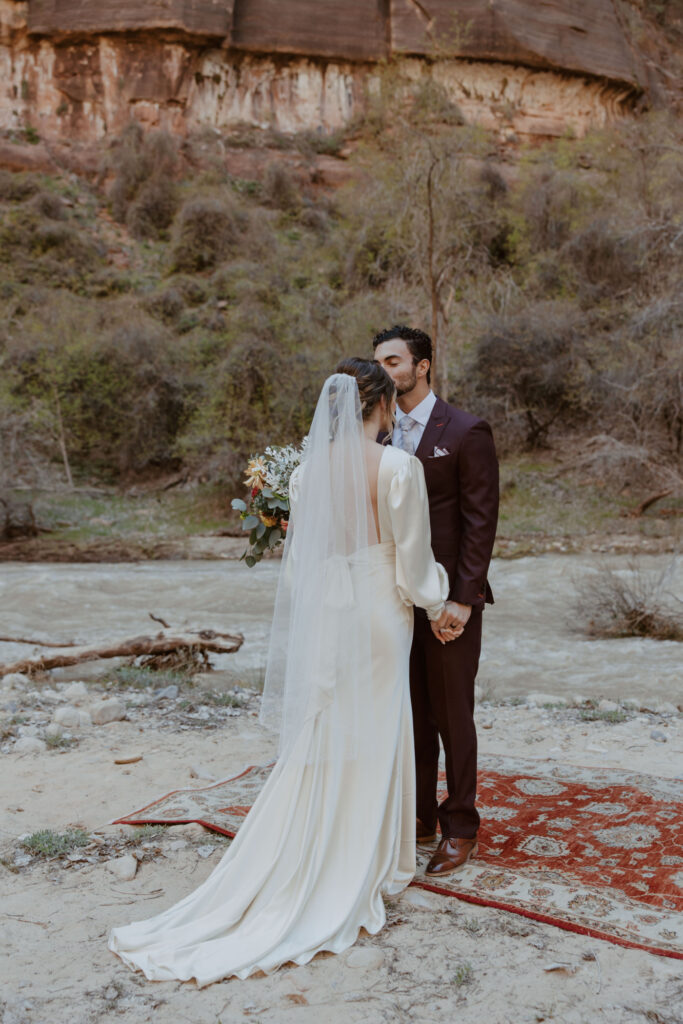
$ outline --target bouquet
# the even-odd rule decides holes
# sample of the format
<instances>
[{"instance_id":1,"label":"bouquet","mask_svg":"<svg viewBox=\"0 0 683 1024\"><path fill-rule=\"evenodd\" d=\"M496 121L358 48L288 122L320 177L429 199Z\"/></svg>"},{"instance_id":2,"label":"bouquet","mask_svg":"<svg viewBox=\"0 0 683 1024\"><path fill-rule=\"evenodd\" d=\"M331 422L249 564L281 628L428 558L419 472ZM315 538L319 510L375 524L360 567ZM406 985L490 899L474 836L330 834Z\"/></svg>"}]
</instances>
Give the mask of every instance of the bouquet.
<instances>
[{"instance_id":1,"label":"bouquet","mask_svg":"<svg viewBox=\"0 0 683 1024\"><path fill-rule=\"evenodd\" d=\"M232 500L232 508L240 512L243 529L249 531L249 547L242 557L250 568L260 561L265 551L277 548L286 535L289 519L289 482L294 469L300 464L305 445L305 438L300 447L292 445L267 447L264 453L250 458L247 465L245 482L250 491L249 503L238 498Z\"/></svg>"}]
</instances>

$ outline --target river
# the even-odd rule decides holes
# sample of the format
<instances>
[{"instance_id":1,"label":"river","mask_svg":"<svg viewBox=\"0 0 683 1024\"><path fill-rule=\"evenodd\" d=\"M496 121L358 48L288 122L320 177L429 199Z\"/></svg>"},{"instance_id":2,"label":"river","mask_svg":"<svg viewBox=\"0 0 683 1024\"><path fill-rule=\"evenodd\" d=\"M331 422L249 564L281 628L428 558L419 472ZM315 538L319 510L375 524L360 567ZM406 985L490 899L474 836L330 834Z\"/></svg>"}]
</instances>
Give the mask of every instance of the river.
<instances>
[{"instance_id":1,"label":"river","mask_svg":"<svg viewBox=\"0 0 683 1024\"><path fill-rule=\"evenodd\" d=\"M156 626L148 617L149 611L176 627L200 627L245 634L244 646L236 655L213 657L223 682L231 676L253 686L262 680L275 589L280 563L273 559L249 569L243 563L228 561L180 561L115 564L4 563L0 567L0 635L91 642L151 632ZM495 560L490 573L497 604L485 612L483 652L478 680L484 691L497 699L536 691L561 696L656 699L679 703L683 698L682 645L676 642L641 639L592 640L582 636L575 624L575 581L595 565L595 556L549 554L515 560ZM24 645L0 643L0 662L8 662L33 649ZM641 556L640 563L645 571L661 571L671 556ZM57 678L77 678L92 674L93 669L82 666L56 673ZM683 593L683 570L679 564L670 588ZM627 559L616 555L608 560L614 568L626 569ZM100 673L102 662L93 667Z\"/></svg>"}]
</instances>

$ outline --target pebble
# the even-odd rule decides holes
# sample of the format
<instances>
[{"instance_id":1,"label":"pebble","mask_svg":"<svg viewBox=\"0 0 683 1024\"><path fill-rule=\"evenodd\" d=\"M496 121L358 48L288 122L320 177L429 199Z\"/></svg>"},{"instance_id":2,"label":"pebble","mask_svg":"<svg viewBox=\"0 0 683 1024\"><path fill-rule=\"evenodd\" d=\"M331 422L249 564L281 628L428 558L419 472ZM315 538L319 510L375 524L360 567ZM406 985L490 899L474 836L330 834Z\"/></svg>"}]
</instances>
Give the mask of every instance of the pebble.
<instances>
[{"instance_id":1,"label":"pebble","mask_svg":"<svg viewBox=\"0 0 683 1024\"><path fill-rule=\"evenodd\" d=\"M40 691L40 696L41 700L51 703L60 702L63 698L61 693L49 688L45 688Z\"/></svg>"},{"instance_id":2,"label":"pebble","mask_svg":"<svg viewBox=\"0 0 683 1024\"><path fill-rule=\"evenodd\" d=\"M126 718L126 708L124 704L115 698L112 698L98 703L92 706L90 714L91 719L94 724L99 725L107 724L111 722L122 720Z\"/></svg>"},{"instance_id":3,"label":"pebble","mask_svg":"<svg viewBox=\"0 0 683 1024\"><path fill-rule=\"evenodd\" d=\"M42 740L36 737L26 736L17 740L14 746L15 753L35 754L44 752L46 749L46 743Z\"/></svg>"},{"instance_id":4,"label":"pebble","mask_svg":"<svg viewBox=\"0 0 683 1024\"><path fill-rule=\"evenodd\" d=\"M641 704L639 700L635 698L626 698L621 701L621 705L624 709L634 711L640 711L641 707Z\"/></svg>"},{"instance_id":5,"label":"pebble","mask_svg":"<svg viewBox=\"0 0 683 1024\"><path fill-rule=\"evenodd\" d=\"M21 673L10 673L3 676L2 679L3 688L15 690L23 690L31 686L31 681L29 677Z\"/></svg>"},{"instance_id":6,"label":"pebble","mask_svg":"<svg viewBox=\"0 0 683 1024\"><path fill-rule=\"evenodd\" d=\"M38 727L35 725L23 725L18 727L18 735L21 737L34 737L38 736Z\"/></svg>"},{"instance_id":7,"label":"pebble","mask_svg":"<svg viewBox=\"0 0 683 1024\"><path fill-rule=\"evenodd\" d=\"M195 764L190 767L189 774L191 778L196 778L202 780L215 781L216 777L210 770L199 764Z\"/></svg>"},{"instance_id":8,"label":"pebble","mask_svg":"<svg viewBox=\"0 0 683 1024\"><path fill-rule=\"evenodd\" d=\"M212 845L204 845L196 848L196 852L201 858L206 859L212 855L216 847Z\"/></svg>"},{"instance_id":9,"label":"pebble","mask_svg":"<svg viewBox=\"0 0 683 1024\"><path fill-rule=\"evenodd\" d=\"M168 844L168 848L172 851L176 852L187 848L188 844L187 840L181 839L177 839Z\"/></svg>"},{"instance_id":10,"label":"pebble","mask_svg":"<svg viewBox=\"0 0 683 1024\"><path fill-rule=\"evenodd\" d=\"M106 862L106 868L120 881L129 881L134 879L137 871L138 863L137 859L131 855L125 855Z\"/></svg>"},{"instance_id":11,"label":"pebble","mask_svg":"<svg viewBox=\"0 0 683 1024\"><path fill-rule=\"evenodd\" d=\"M547 704L566 706L567 702L564 697L541 693L539 692L535 692L527 695L526 699L526 703L530 705L534 705L538 707Z\"/></svg>"},{"instance_id":12,"label":"pebble","mask_svg":"<svg viewBox=\"0 0 683 1024\"><path fill-rule=\"evenodd\" d=\"M376 969L383 965L384 959L384 955L380 949L369 947L353 948L347 955L345 961L348 967L359 969Z\"/></svg>"},{"instance_id":13,"label":"pebble","mask_svg":"<svg viewBox=\"0 0 683 1024\"><path fill-rule=\"evenodd\" d=\"M177 685L171 685L155 692L154 696L156 700L167 699L174 699L178 697L179 689Z\"/></svg>"},{"instance_id":14,"label":"pebble","mask_svg":"<svg viewBox=\"0 0 683 1024\"><path fill-rule=\"evenodd\" d=\"M179 834L190 837L206 837L207 831L203 826L196 822L191 822L185 824L174 826L174 834Z\"/></svg>"},{"instance_id":15,"label":"pebble","mask_svg":"<svg viewBox=\"0 0 683 1024\"><path fill-rule=\"evenodd\" d=\"M85 683L78 681L80 682L73 682L63 690L63 696L72 704L77 705L82 703L87 700L89 696L89 692Z\"/></svg>"},{"instance_id":16,"label":"pebble","mask_svg":"<svg viewBox=\"0 0 683 1024\"><path fill-rule=\"evenodd\" d=\"M582 707L587 703L588 699L582 695L574 694L569 697L569 701L572 706L577 707Z\"/></svg>"},{"instance_id":17,"label":"pebble","mask_svg":"<svg viewBox=\"0 0 683 1024\"><path fill-rule=\"evenodd\" d=\"M651 731L650 738L658 742L665 743L667 742L667 736L661 731L656 729Z\"/></svg>"},{"instance_id":18,"label":"pebble","mask_svg":"<svg viewBox=\"0 0 683 1024\"><path fill-rule=\"evenodd\" d=\"M667 715L676 715L678 711L677 707L673 703L667 702L661 702L657 704L657 713Z\"/></svg>"},{"instance_id":19,"label":"pebble","mask_svg":"<svg viewBox=\"0 0 683 1024\"><path fill-rule=\"evenodd\" d=\"M611 700L605 699L599 700L598 710L602 712L615 712L620 710L619 705L615 702Z\"/></svg>"},{"instance_id":20,"label":"pebble","mask_svg":"<svg viewBox=\"0 0 683 1024\"><path fill-rule=\"evenodd\" d=\"M57 722L53 721L45 728L45 736L51 738L60 738L63 734L64 730L61 724Z\"/></svg>"},{"instance_id":21,"label":"pebble","mask_svg":"<svg viewBox=\"0 0 683 1024\"><path fill-rule=\"evenodd\" d=\"M80 726L81 713L77 708L70 705L67 705L56 710L53 717L53 722L68 729L77 728Z\"/></svg>"}]
</instances>

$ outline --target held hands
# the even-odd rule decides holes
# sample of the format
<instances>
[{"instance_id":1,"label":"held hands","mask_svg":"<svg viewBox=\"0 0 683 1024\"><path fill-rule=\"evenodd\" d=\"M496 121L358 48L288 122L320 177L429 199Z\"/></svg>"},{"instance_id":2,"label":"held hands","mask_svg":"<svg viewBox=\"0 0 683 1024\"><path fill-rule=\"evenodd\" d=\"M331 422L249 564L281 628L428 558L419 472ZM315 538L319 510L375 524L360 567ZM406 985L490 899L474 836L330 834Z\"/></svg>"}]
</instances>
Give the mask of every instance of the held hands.
<instances>
[{"instance_id":1,"label":"held hands","mask_svg":"<svg viewBox=\"0 0 683 1024\"><path fill-rule=\"evenodd\" d=\"M471 606L448 601L439 619L431 621L431 628L436 638L443 644L451 641L461 636L471 614Z\"/></svg>"}]
</instances>

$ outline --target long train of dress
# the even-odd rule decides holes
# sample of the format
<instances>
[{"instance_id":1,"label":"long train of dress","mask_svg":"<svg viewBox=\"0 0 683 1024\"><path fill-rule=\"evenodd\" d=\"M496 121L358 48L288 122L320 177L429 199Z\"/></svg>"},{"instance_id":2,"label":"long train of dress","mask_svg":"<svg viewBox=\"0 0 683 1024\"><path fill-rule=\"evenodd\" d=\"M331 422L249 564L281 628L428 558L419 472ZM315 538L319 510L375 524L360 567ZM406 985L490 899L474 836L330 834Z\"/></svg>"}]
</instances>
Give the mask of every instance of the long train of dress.
<instances>
[{"instance_id":1,"label":"long train of dress","mask_svg":"<svg viewBox=\"0 0 683 1024\"><path fill-rule=\"evenodd\" d=\"M363 718L373 727L371 749L363 743L358 757L334 756L340 733L329 705L305 722L291 756L279 760L233 843L206 882L178 903L151 919L113 929L108 946L131 968L142 971L150 980L195 979L200 987L229 976L244 978L257 970L270 971L287 962L306 963L319 951L341 952L355 941L361 928L376 934L386 921L382 896L397 894L410 882L415 870L415 779L408 671L413 615L406 587L420 600L420 587L437 606L448 588L444 573L431 558L421 465L394 448L383 455L379 474L385 497L380 506L381 537L395 537L368 548L349 559L351 580L368 603L361 610L372 626L372 656Z\"/></svg>"}]
</instances>

